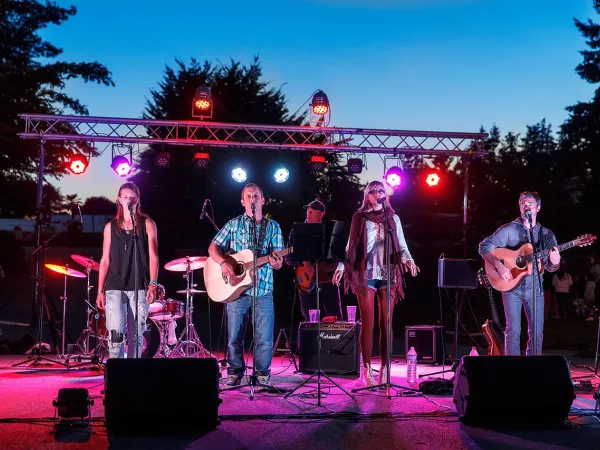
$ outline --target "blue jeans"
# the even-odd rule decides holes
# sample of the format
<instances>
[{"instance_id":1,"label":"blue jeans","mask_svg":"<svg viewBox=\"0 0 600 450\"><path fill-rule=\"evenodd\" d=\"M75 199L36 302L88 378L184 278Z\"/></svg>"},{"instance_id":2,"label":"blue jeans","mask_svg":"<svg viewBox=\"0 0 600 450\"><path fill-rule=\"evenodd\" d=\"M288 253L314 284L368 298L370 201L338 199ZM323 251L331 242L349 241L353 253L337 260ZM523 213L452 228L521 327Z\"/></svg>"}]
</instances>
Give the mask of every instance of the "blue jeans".
<instances>
[{"instance_id":1,"label":"blue jeans","mask_svg":"<svg viewBox=\"0 0 600 450\"><path fill-rule=\"evenodd\" d=\"M533 305L532 276L526 276L522 284L513 290L508 292L504 292L502 296L506 319L505 340L505 355L520 355L521 315L521 307L524 306L528 324L528 334L529 338L527 343L526 354L533 355ZM536 342L538 355L542 353L543 332L544 320L544 295L537 279L535 279L536 293Z\"/></svg>"},{"instance_id":2,"label":"blue jeans","mask_svg":"<svg viewBox=\"0 0 600 450\"><path fill-rule=\"evenodd\" d=\"M246 367L243 356L244 346L244 338L246 333L253 301L253 297L249 295L243 295L231 303L226 304L228 337L228 344L227 359L229 375L240 375L244 373ZM272 359L274 324L274 306L272 293L256 297L256 326L254 339L255 351L254 367L257 376L269 376Z\"/></svg>"},{"instance_id":3,"label":"blue jeans","mask_svg":"<svg viewBox=\"0 0 600 450\"><path fill-rule=\"evenodd\" d=\"M127 337L127 358L135 358L135 304L134 291L107 290L105 294L106 304L106 325L108 332L109 354L109 358L124 358L124 349L125 337ZM138 340L137 345L139 358L142 354L144 334L146 327L149 306L146 301L146 291L138 290L138 306L140 318L138 326Z\"/></svg>"}]
</instances>

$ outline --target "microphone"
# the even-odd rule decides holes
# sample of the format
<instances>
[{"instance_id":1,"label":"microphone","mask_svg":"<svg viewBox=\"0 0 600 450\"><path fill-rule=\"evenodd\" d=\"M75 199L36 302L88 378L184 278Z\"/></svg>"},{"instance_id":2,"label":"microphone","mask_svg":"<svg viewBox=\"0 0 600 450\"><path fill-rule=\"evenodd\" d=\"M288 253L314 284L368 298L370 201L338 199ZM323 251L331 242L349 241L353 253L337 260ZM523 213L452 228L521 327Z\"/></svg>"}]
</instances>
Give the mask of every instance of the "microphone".
<instances>
[{"instance_id":1,"label":"microphone","mask_svg":"<svg viewBox=\"0 0 600 450\"><path fill-rule=\"evenodd\" d=\"M378 198L377 201L378 204L384 204L385 200L385 197L381 197L383 198Z\"/></svg>"},{"instance_id":2,"label":"microphone","mask_svg":"<svg viewBox=\"0 0 600 450\"><path fill-rule=\"evenodd\" d=\"M129 211L133 214L133 201L130 201L127 206Z\"/></svg>"},{"instance_id":3,"label":"microphone","mask_svg":"<svg viewBox=\"0 0 600 450\"><path fill-rule=\"evenodd\" d=\"M531 210L526 210L525 213L527 219L531 224L532 218L532 214Z\"/></svg>"},{"instance_id":4,"label":"microphone","mask_svg":"<svg viewBox=\"0 0 600 450\"><path fill-rule=\"evenodd\" d=\"M253 212L256 208L256 205L253 201L253 203L251 203L251 208Z\"/></svg>"},{"instance_id":5,"label":"microphone","mask_svg":"<svg viewBox=\"0 0 600 450\"><path fill-rule=\"evenodd\" d=\"M78 204L74 203L71 207L71 212L72 220L77 221L82 223L82 217L80 207Z\"/></svg>"},{"instance_id":6,"label":"microphone","mask_svg":"<svg viewBox=\"0 0 600 450\"><path fill-rule=\"evenodd\" d=\"M200 217L199 215L199 220L203 220L206 214L206 212L205 212L207 204L210 200L208 199L209 198L205 199L202 207Z\"/></svg>"},{"instance_id":7,"label":"microphone","mask_svg":"<svg viewBox=\"0 0 600 450\"><path fill-rule=\"evenodd\" d=\"M77 204L78 217L78 221L83 224L83 222L81 210L80 206Z\"/></svg>"}]
</instances>

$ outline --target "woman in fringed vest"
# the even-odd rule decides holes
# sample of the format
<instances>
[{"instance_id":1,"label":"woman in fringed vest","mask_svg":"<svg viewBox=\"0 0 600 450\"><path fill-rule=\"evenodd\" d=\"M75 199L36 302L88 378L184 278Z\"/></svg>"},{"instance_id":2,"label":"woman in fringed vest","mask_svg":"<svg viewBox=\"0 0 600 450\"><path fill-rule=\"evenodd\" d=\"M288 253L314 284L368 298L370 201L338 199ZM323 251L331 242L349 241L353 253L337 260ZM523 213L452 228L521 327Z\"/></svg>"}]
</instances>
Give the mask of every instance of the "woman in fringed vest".
<instances>
[{"instance_id":1,"label":"woman in fringed vest","mask_svg":"<svg viewBox=\"0 0 600 450\"><path fill-rule=\"evenodd\" d=\"M361 368L366 387L375 384L371 366L373 342L375 299L379 305L379 322L380 334L379 338L382 362L379 374L379 383L386 383L386 367L388 363L387 336L388 303L387 298L387 279L385 253L385 226L386 214L392 237L390 261L391 281L391 312L392 316L395 303L404 298L402 282L403 271L409 272L415 277L419 271L408 249L399 217L391 207L385 186L380 181L373 181L365 187L363 204L353 216L351 224L349 239L346 249L345 264L340 263L334 275L333 281L338 287L343 275L346 291L350 288L357 297L362 323L360 334L360 343L364 367Z\"/></svg>"}]
</instances>

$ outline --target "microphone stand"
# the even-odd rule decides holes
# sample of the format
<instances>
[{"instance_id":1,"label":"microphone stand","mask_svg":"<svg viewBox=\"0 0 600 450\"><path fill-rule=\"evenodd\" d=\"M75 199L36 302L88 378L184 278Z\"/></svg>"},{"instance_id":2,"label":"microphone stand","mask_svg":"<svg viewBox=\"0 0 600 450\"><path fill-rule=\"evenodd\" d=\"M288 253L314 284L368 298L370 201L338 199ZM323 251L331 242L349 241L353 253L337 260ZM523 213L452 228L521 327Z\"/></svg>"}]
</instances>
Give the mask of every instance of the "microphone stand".
<instances>
[{"instance_id":1,"label":"microphone stand","mask_svg":"<svg viewBox=\"0 0 600 450\"><path fill-rule=\"evenodd\" d=\"M217 233L221 230L220 229L216 224L212 217L207 213L203 210L199 219L202 220L205 218L207 218ZM210 202L210 199L206 199L207 202ZM212 210L212 202L211 204L211 212Z\"/></svg>"},{"instance_id":2,"label":"microphone stand","mask_svg":"<svg viewBox=\"0 0 600 450\"><path fill-rule=\"evenodd\" d=\"M389 225L389 220L394 218L389 216L389 211L387 207L385 199L382 203L384 212L385 234L385 250L387 282L386 284L388 316L387 319L387 357L386 372L387 378L385 383L381 383L376 385L353 389L352 392L358 392L364 390L370 390L382 387L386 389L386 395L387 399L391 399L391 387L403 390L415 392L419 392L419 389L406 387L391 383L392 338L392 332L391 327L392 323L391 298L391 281L392 277L391 268L391 243L393 239L391 235L393 231ZM400 284L403 279L399 279L395 281ZM394 250L397 262L398 258Z\"/></svg>"},{"instance_id":3,"label":"microphone stand","mask_svg":"<svg viewBox=\"0 0 600 450\"><path fill-rule=\"evenodd\" d=\"M532 310L532 326L533 336L532 349L533 355L538 355L537 340L537 304L536 277L540 288L542 287L541 274L539 270L539 262L535 247L533 231L534 228L532 222L532 213L527 210L526 215L528 218L529 225L528 229L530 242L532 246L532 255L533 259L532 264L532 303L533 301Z\"/></svg>"},{"instance_id":4,"label":"microphone stand","mask_svg":"<svg viewBox=\"0 0 600 450\"><path fill-rule=\"evenodd\" d=\"M132 201L128 205L128 210L129 210L133 228L132 230L133 240L133 247L132 249L134 257L134 262L133 266L134 270L134 290L135 312L135 349L134 358L139 358L139 346L139 311L138 276L138 239L134 214Z\"/></svg>"},{"instance_id":5,"label":"microphone stand","mask_svg":"<svg viewBox=\"0 0 600 450\"><path fill-rule=\"evenodd\" d=\"M43 268L40 276L39 273L39 266L38 257L35 258L36 262L34 280L35 284L34 289L35 301L39 303L38 322L38 327L37 354L34 347L33 354L23 361L13 364L13 368L31 362L34 367L39 365L42 360L62 365L68 368L69 364L64 362L56 361L41 355L42 331L43 326L44 304L46 302L45 293L45 266L47 254L47 249L49 242L66 229L72 224L78 221L78 217L74 217L66 223L54 234L48 239L40 243L30 254L25 257L26 260L35 255L43 248ZM38 212L37 227L41 228L40 219L40 215ZM52 327L50 318L48 318L48 324ZM63 319L63 330L64 328L64 317ZM64 340L64 336L61 338Z\"/></svg>"}]
</instances>

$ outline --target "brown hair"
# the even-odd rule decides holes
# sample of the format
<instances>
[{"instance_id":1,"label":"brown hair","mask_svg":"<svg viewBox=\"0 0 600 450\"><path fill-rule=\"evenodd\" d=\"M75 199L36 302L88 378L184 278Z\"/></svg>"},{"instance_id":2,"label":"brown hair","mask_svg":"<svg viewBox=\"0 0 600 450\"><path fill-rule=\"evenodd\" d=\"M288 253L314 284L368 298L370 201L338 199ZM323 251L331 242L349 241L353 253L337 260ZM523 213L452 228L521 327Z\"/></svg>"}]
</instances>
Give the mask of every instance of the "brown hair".
<instances>
[{"instance_id":1,"label":"brown hair","mask_svg":"<svg viewBox=\"0 0 600 450\"><path fill-rule=\"evenodd\" d=\"M362 204L358 210L358 212L366 212L370 208L370 204L368 200L368 195L379 187L383 188L386 192L386 196L385 200L387 209L393 212L393 208L392 208L390 203L389 196L387 193L387 189L384 184L380 181L373 181L368 183L364 190L363 200Z\"/></svg>"},{"instance_id":2,"label":"brown hair","mask_svg":"<svg viewBox=\"0 0 600 450\"><path fill-rule=\"evenodd\" d=\"M243 194L246 189L251 188L255 188L259 190L261 194L261 197L264 198L264 194L262 190L257 184L253 183L249 183L245 185L241 192L241 196L243 200Z\"/></svg>"},{"instance_id":3,"label":"brown hair","mask_svg":"<svg viewBox=\"0 0 600 450\"><path fill-rule=\"evenodd\" d=\"M132 182L127 182L120 186L118 193L118 198L120 197L121 193L124 189L128 189L134 192L137 198L137 207L134 214L134 219L136 226L136 232L139 236L141 232L141 218L147 218L148 216L141 211L141 207L140 194L139 188ZM119 234L125 228L123 227L124 221L124 212L123 207L117 198L117 213L115 217L116 229L116 233Z\"/></svg>"}]
</instances>

